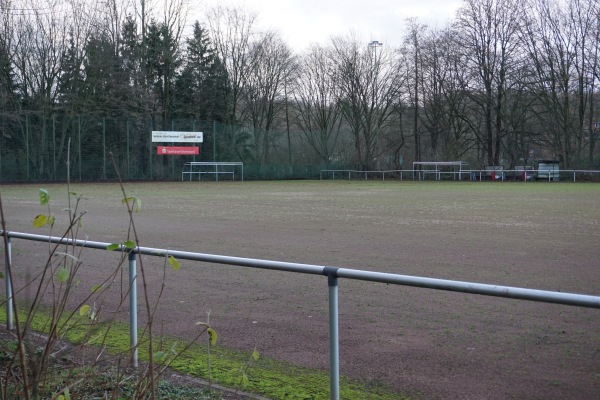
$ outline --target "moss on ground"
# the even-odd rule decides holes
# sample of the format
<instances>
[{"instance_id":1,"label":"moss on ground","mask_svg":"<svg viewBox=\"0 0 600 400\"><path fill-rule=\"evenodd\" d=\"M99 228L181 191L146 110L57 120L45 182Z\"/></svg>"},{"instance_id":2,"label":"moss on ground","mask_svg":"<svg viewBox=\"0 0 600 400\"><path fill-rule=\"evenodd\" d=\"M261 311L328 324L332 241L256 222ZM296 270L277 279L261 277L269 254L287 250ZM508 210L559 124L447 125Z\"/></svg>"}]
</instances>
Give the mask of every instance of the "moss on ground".
<instances>
[{"instance_id":1,"label":"moss on ground","mask_svg":"<svg viewBox=\"0 0 600 400\"><path fill-rule=\"evenodd\" d=\"M326 371L296 367L288 363L261 357L254 359L251 352L237 351L218 346L212 346L210 352L211 376L212 382L275 399L329 399L329 377ZM91 346L103 345L112 354L129 356L129 328L126 324L114 322L104 325L98 323L90 333L90 324L84 324L79 321L73 321L62 324L63 338L74 344L81 344L84 340ZM205 380L209 380L207 349L206 344L195 343L169 363L171 368L177 372L201 378ZM379 387L367 387L358 382L341 377L340 386L340 399L371 399L376 400L407 399L383 386ZM167 354L177 354L187 346L186 342L166 337L155 337L154 345L157 351L161 351ZM50 317L48 313L38 312L32 322L32 328L36 331L46 333ZM143 362L149 360L147 343L149 338L140 333L139 344L139 360ZM0 307L0 322L6 323L6 307ZM169 385L168 390L178 392L182 391ZM26 317L22 314L21 321Z\"/></svg>"}]
</instances>

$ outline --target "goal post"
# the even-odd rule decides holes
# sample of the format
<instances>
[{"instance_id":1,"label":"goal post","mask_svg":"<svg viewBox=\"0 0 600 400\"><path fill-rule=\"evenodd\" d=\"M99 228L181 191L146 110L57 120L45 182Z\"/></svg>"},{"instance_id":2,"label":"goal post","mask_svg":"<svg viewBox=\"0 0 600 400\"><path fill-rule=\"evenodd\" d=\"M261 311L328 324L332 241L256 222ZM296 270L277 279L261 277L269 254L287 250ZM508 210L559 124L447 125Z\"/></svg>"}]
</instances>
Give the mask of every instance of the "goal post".
<instances>
[{"instance_id":1,"label":"goal post","mask_svg":"<svg viewBox=\"0 0 600 400\"><path fill-rule=\"evenodd\" d=\"M213 176L215 181L219 181L220 177L228 180L235 181L237 176L239 180L244 181L244 167L242 162L187 162L183 165L182 174L182 181L185 181L186 174L191 182L193 175L198 174L198 181L202 180L202 175Z\"/></svg>"},{"instance_id":2,"label":"goal post","mask_svg":"<svg viewBox=\"0 0 600 400\"><path fill-rule=\"evenodd\" d=\"M463 180L463 174L469 172L467 163L463 161L415 161L413 164L413 181L415 178L414 174L416 173L418 180L424 180L428 174L433 175L435 180L442 180L443 175L448 175L452 177L453 180Z\"/></svg>"}]
</instances>

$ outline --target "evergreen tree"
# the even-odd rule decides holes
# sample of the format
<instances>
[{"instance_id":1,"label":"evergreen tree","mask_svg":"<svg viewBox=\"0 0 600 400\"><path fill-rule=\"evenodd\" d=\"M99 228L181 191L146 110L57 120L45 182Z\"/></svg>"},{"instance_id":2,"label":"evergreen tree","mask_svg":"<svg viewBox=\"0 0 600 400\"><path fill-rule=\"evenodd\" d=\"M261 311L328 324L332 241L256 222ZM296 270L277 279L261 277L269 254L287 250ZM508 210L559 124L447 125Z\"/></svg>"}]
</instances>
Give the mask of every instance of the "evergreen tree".
<instances>
[{"instance_id":1,"label":"evergreen tree","mask_svg":"<svg viewBox=\"0 0 600 400\"><path fill-rule=\"evenodd\" d=\"M176 83L175 113L180 116L193 117L197 119L223 121L226 111L227 74L225 68L218 58L205 29L196 21L193 28L193 37L186 39L186 49L183 71L178 75Z\"/></svg>"},{"instance_id":2,"label":"evergreen tree","mask_svg":"<svg viewBox=\"0 0 600 400\"><path fill-rule=\"evenodd\" d=\"M12 139L11 128L12 122L9 122L10 118L18 108L18 100L14 76L14 72L10 61L8 49L4 38L0 36L0 122L0 142L3 148L9 147L8 142Z\"/></svg>"},{"instance_id":3,"label":"evergreen tree","mask_svg":"<svg viewBox=\"0 0 600 400\"><path fill-rule=\"evenodd\" d=\"M179 67L181 62L177 43L169 26L155 21L151 21L147 28L146 36L142 43L144 53L144 69L146 81L150 92L154 101L152 108L152 113L161 113L163 129L166 128L168 120L172 119L173 109L173 91L175 72Z\"/></svg>"}]
</instances>

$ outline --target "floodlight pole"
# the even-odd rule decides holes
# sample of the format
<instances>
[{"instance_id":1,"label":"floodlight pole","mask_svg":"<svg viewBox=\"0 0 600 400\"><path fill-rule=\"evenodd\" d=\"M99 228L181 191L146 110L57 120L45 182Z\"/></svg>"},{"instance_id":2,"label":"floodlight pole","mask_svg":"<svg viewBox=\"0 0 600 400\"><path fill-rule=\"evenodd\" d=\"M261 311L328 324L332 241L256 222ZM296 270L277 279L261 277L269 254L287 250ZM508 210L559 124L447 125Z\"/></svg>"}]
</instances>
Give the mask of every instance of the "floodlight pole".
<instances>
[{"instance_id":1,"label":"floodlight pole","mask_svg":"<svg viewBox=\"0 0 600 400\"><path fill-rule=\"evenodd\" d=\"M368 47L374 49L376 52L376 48L384 46L382 45L384 44L376 40L374 40L369 43L368 42Z\"/></svg>"},{"instance_id":2,"label":"floodlight pole","mask_svg":"<svg viewBox=\"0 0 600 400\"><path fill-rule=\"evenodd\" d=\"M368 43L368 48L373 50L373 63L372 68L375 68L374 75L374 81L373 94L375 98L374 101L379 95L378 78L380 71L380 63L377 57L377 48L382 47L384 44L376 40L374 40ZM379 133L379 125L378 123L377 128L375 140L377 140ZM365 180L367 175L365 171Z\"/></svg>"}]
</instances>

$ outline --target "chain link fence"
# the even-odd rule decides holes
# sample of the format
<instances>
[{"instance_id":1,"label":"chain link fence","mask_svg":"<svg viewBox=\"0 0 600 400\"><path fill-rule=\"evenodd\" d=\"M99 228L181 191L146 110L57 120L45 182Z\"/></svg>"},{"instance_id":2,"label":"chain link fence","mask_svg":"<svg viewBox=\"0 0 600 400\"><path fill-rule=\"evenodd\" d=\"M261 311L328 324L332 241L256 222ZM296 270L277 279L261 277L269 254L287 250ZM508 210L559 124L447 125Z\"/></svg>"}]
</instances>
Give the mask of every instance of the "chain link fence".
<instances>
[{"instance_id":1,"label":"chain link fence","mask_svg":"<svg viewBox=\"0 0 600 400\"><path fill-rule=\"evenodd\" d=\"M240 161L244 163L245 179L318 179L320 170L327 167L317 162L293 163L283 156L274 162L256 162L255 151L252 146L252 135L240 127L234 127L211 121L199 121L191 119L175 119L164 121L161 116L141 117L109 117L98 115L85 115L24 113L0 116L0 183L45 181L50 182L66 181L70 170L70 179L74 181L108 181L117 179L117 169L123 180L180 180L184 164L191 161L212 162L225 162ZM152 130L203 132L203 143L193 143L201 148L198 155L163 155L157 153L157 146L176 146L182 143L152 143ZM289 149L282 149L280 144L274 143L275 147L279 146L279 154L287 154ZM281 143L287 142L280 138Z\"/></svg>"}]
</instances>

